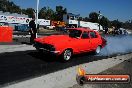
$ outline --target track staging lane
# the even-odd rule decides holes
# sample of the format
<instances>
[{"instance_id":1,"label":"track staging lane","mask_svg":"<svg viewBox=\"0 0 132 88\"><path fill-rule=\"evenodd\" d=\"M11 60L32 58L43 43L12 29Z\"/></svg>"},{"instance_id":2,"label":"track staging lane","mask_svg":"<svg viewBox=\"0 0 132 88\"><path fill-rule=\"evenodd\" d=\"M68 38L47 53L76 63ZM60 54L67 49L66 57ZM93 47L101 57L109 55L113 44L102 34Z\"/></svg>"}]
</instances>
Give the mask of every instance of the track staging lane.
<instances>
[{"instance_id":1,"label":"track staging lane","mask_svg":"<svg viewBox=\"0 0 132 88\"><path fill-rule=\"evenodd\" d=\"M108 42L106 47L102 49L101 53L98 55L94 55L91 53L89 53L81 55L74 56L72 60L66 63L63 63L48 56L42 55L36 52L35 50L15 52L0 54L0 85L1 85L12 82L21 81L35 77L42 75L43 75L54 72L60 70L65 69L69 67L75 66L83 63L87 63L99 60L105 59L107 55L108 56L111 56L115 54L115 55L120 53L123 54L132 52L132 36L130 35L128 36L108 36L104 37L106 38Z\"/></svg>"}]
</instances>

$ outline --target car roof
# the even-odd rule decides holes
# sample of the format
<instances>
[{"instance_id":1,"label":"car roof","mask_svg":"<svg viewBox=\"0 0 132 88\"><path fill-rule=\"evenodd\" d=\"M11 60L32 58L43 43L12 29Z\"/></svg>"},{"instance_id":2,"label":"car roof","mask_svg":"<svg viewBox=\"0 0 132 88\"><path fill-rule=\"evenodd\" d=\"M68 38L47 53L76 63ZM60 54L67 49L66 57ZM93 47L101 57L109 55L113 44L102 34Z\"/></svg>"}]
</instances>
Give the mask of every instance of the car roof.
<instances>
[{"instance_id":1,"label":"car roof","mask_svg":"<svg viewBox=\"0 0 132 88\"><path fill-rule=\"evenodd\" d=\"M95 31L88 28L67 28L70 29L75 30L86 31Z\"/></svg>"}]
</instances>

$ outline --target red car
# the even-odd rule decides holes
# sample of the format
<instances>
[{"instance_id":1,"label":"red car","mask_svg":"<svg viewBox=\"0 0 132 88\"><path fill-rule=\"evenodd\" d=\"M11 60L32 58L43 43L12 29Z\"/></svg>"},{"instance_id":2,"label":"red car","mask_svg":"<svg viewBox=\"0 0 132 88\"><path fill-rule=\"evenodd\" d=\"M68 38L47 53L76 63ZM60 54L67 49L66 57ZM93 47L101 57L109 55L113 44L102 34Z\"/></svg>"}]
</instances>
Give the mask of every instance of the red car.
<instances>
[{"instance_id":1,"label":"red car","mask_svg":"<svg viewBox=\"0 0 132 88\"><path fill-rule=\"evenodd\" d=\"M46 52L61 56L63 60L67 61L71 59L71 57L73 54L77 54L86 52L95 51L96 54L100 53L101 48L103 48L106 44L106 40L100 36L98 32L88 29L84 28L69 28L71 29L66 29L68 33L68 35L54 35L43 37L37 38L36 37L34 46L38 51L42 51L48 53Z\"/></svg>"}]
</instances>

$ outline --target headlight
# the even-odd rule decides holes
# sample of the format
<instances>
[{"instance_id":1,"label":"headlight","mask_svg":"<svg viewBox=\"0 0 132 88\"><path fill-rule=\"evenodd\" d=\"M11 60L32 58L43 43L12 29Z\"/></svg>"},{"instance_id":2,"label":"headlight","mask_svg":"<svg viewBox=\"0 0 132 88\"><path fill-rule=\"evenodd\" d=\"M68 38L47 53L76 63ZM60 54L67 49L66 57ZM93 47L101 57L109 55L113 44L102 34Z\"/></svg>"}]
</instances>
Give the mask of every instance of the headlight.
<instances>
[{"instance_id":1,"label":"headlight","mask_svg":"<svg viewBox=\"0 0 132 88\"><path fill-rule=\"evenodd\" d=\"M53 45L47 44L46 43L45 48L51 51L55 51L55 47Z\"/></svg>"}]
</instances>

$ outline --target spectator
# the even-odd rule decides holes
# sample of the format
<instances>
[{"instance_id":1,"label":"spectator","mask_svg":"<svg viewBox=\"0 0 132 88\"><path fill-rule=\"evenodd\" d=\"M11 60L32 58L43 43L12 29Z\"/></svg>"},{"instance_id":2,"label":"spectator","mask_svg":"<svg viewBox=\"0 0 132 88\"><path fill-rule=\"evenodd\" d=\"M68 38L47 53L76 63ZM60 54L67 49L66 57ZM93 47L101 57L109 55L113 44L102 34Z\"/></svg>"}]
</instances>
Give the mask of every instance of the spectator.
<instances>
[{"instance_id":1,"label":"spectator","mask_svg":"<svg viewBox=\"0 0 132 88\"><path fill-rule=\"evenodd\" d=\"M119 31L117 27L115 27L114 31L115 32L113 33L118 35L119 33Z\"/></svg>"},{"instance_id":2,"label":"spectator","mask_svg":"<svg viewBox=\"0 0 132 88\"><path fill-rule=\"evenodd\" d=\"M107 34L108 30L108 27L105 27L104 30L105 30L105 34Z\"/></svg>"},{"instance_id":3,"label":"spectator","mask_svg":"<svg viewBox=\"0 0 132 88\"><path fill-rule=\"evenodd\" d=\"M30 30L29 31L31 35L30 39L30 43L33 44L34 42L35 37L36 39L36 32L37 32L36 28L35 19L33 18L29 23Z\"/></svg>"}]
</instances>

